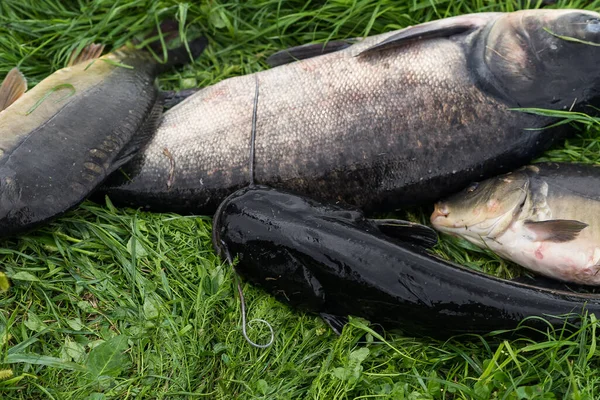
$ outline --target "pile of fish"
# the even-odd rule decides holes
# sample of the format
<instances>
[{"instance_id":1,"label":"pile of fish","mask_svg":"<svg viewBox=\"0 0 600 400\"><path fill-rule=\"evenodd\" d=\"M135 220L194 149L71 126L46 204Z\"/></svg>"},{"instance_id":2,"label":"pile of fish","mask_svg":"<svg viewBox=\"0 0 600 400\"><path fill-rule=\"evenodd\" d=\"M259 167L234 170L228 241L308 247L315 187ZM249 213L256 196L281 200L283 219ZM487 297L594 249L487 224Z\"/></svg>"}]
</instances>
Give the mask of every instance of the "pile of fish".
<instances>
[{"instance_id":1,"label":"pile of fish","mask_svg":"<svg viewBox=\"0 0 600 400\"><path fill-rule=\"evenodd\" d=\"M254 186L237 191L222 204L215 216L213 230L213 242L222 257L229 253L238 257L237 270L239 274L286 302L305 310L318 313L337 331L341 330L347 315L358 315L389 328L399 328L412 334L422 334L443 338L456 334L488 332L513 328L528 317L545 317L549 322L559 326L566 321L558 316L572 313L571 320L575 323L584 310L600 315L600 296L571 292L566 289L541 287L535 284L501 279L445 261L430 254L426 249L436 243L436 235L423 226L392 220L368 220L361 213L263 186ZM529 327L545 329L547 324L538 318L533 318L526 322Z\"/></svg>"},{"instance_id":2,"label":"pile of fish","mask_svg":"<svg viewBox=\"0 0 600 400\"><path fill-rule=\"evenodd\" d=\"M462 333L480 333L513 328L525 321L527 326L543 329L545 323L535 316L560 327L566 320L578 322L582 312L600 312L600 296L575 292L563 285L536 279L510 281L479 273L438 258L426 251L436 240L422 227L402 221L368 221L361 212L307 198L304 188L266 179L266 183L279 189L251 185L234 193L222 203L214 216L213 245L224 258L238 257L237 272L282 300L304 309L319 313L338 331L349 314L362 316L385 326L441 337ZM541 184L529 175L529 186L514 174L494 179L496 186L486 191L483 187L475 198L476 185L469 186L470 201L463 201L463 194L437 206L431 219L434 227L471 235L477 243L488 245L477 236L485 232L489 241L514 253L521 251L522 223L531 232L524 257L543 259L556 270L572 267L565 276L574 277L573 269L586 266L578 283L591 284L600 252L594 245L594 228L580 234L588 225L579 217L593 215L590 196L598 196L591 173L577 166L546 174L541 173L546 166L534 166L525 170L540 173ZM523 12L495 15L491 24L462 38L469 44L486 37L485 48L519 63L510 65L508 83L498 84L499 59L488 55L494 63L468 64L474 88L497 98L499 86L504 99L518 98L516 105L530 107L565 108L568 101L575 105L597 104L598 75L590 65L576 67L583 71L572 78L586 82L579 90L573 81L566 87L555 83L570 76L561 51L571 59L599 57L600 52L579 42L575 47L559 42L566 36L600 43L599 14L572 12ZM425 177L432 170L441 174L436 177L449 182L456 177L443 167L451 165L465 166L460 175L469 174L468 162L496 154L493 146L473 146L476 152L455 146L453 141L480 144L479 139L496 129L465 118L460 128L450 125L436 132L420 132L427 138L447 135L447 141L411 147L411 140L404 142L404 149L392 147L401 158L406 153L425 156L435 149L445 156L427 159L427 172L421 164L383 164L384 171L391 176L404 174ZM411 191L416 185L397 182L393 189L410 193L410 198L391 195L386 202L396 207L414 201L421 204L432 193L436 197L444 188L429 181L418 191ZM504 126L507 130L516 129L520 140L536 138L519 149L512 148L506 164L492 163L494 171L521 164L516 152L531 154L539 150L539 131L527 131L524 127ZM357 205L368 211L378 193L373 180L363 176L365 200L344 196L346 189L334 190L348 181L329 182L329 189L340 194L338 203ZM452 23L448 20L413 28L425 37L434 24ZM399 140L391 129L381 139L393 143L411 136L406 134ZM433 42L460 41L461 35L440 39L435 32ZM396 43L394 56L410 54L412 47L398 48ZM572 197L578 197L581 207L577 215L568 211L575 207ZM378 157L367 157L373 170L379 171ZM482 86L478 79L491 71L487 81L491 86ZM388 39L372 48L383 49L395 40ZM564 243L563 247L551 247L543 241ZM495 47L491 38L501 38L503 46ZM264 183L259 172L248 179ZM468 132L468 122L479 128L479 132ZM551 179L561 190L548 191ZM489 110L498 115L509 111L505 108ZM588 96L583 103L576 100L584 91ZM483 101L466 109L485 108ZM536 80L545 80L552 86L536 85ZM514 39L507 32L507 25L513 27ZM391 37L396 40L407 32L403 31ZM493 29L504 25L503 35ZM316 192L312 196L333 200ZM301 47L301 56L306 57L306 47ZM261 133L257 123L257 145ZM436 112L423 108L424 115ZM371 139L376 147L380 136ZM475 168L483 176L489 172ZM248 172L256 162L251 159Z\"/></svg>"},{"instance_id":3,"label":"pile of fish","mask_svg":"<svg viewBox=\"0 0 600 400\"><path fill-rule=\"evenodd\" d=\"M7 132L0 141L0 222L3 236L22 231L72 208L90 194L108 195L115 204L182 213L214 213L213 246L224 256L238 256L237 272L289 303L323 315L338 330L349 313L383 324L439 335L512 328L529 316L544 316L557 325L564 322L555 315L600 310L600 297L492 277L437 258L427 250L438 242L432 229L405 221L367 219L365 214L436 202L477 181L517 169L571 132L555 118L518 111L518 107L595 112L600 104L600 14L581 10L529 10L510 13L479 13L444 19L362 39L296 47L274 55L270 70L226 80L180 97L185 100L163 113L163 97L153 83L158 72L185 59L181 49L170 52L168 66L158 65L145 52L122 49L96 60L101 50L95 47L24 94L24 78L15 70L0 90L0 101L7 105L0 115L0 127ZM591 215L599 197L587 182L596 173L581 166L532 166L475 186L436 206L431 223L438 229L460 235L518 262L532 262L540 273L585 284L596 283L600 250L594 246L597 228ZM205 41L192 42L193 57L199 54ZM573 198L581 204L581 213L569 211Z\"/></svg>"}]
</instances>

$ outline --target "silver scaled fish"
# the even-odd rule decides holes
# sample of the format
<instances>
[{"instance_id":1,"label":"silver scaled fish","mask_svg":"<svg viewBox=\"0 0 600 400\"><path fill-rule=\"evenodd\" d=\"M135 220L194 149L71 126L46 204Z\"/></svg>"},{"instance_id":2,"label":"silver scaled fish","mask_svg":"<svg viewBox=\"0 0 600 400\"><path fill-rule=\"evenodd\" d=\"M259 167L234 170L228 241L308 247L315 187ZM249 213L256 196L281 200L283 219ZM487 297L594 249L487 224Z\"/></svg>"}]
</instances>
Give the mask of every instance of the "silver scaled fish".
<instances>
[{"instance_id":1,"label":"silver scaled fish","mask_svg":"<svg viewBox=\"0 0 600 400\"><path fill-rule=\"evenodd\" d=\"M433 201L457 191L468 183L522 166L564 133L557 128L544 129L556 119L523 113L512 108L529 107L582 110L588 104L599 104L600 88L600 13L579 10L529 10L510 13L471 14L435 21L363 39L354 44L304 46L288 50L275 58L276 64L302 58L255 74L232 78L202 89L167 112L149 146L110 181L106 192L114 203L157 210L185 213L212 213L226 196L249 183L248 157L255 78L261 87L256 128L255 182L322 200L359 207L368 212Z\"/></svg>"}]
</instances>

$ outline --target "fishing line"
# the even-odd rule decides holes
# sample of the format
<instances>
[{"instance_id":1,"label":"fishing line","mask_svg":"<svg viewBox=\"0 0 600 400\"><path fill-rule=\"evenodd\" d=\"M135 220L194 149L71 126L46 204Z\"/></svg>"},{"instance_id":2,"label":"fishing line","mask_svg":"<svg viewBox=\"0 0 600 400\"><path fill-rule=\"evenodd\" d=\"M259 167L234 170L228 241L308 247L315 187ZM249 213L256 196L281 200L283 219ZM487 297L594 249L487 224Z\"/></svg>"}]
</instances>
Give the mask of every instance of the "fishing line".
<instances>
[{"instance_id":1,"label":"fishing line","mask_svg":"<svg viewBox=\"0 0 600 400\"><path fill-rule=\"evenodd\" d=\"M265 348L269 347L273 344L275 337L273 328L271 324L265 320L261 319L253 319L247 322L246 321L246 313L245 300L239 278L234 269L233 273L240 300L242 319L242 334L245 340L251 345L258 348ZM254 162L255 150L256 128L258 97L259 91L258 78L255 74L255 94L253 107L251 136L250 143L249 163L250 186L254 186ZM252 324L255 322L259 322L266 325L270 331L271 337L268 343L264 344L260 344L256 343L249 338L247 334L247 326ZM228 262L233 270L233 262L230 254L224 241L221 239L221 244Z\"/></svg>"},{"instance_id":2,"label":"fishing line","mask_svg":"<svg viewBox=\"0 0 600 400\"><path fill-rule=\"evenodd\" d=\"M255 73L255 94L253 107L252 122L251 134L250 143L249 166L250 186L254 186L254 174L255 152L256 126L257 114L257 109L259 93L259 86L258 77Z\"/></svg>"},{"instance_id":3,"label":"fishing line","mask_svg":"<svg viewBox=\"0 0 600 400\"><path fill-rule=\"evenodd\" d=\"M273 343L275 338L273 326L270 323L263 319L253 319L247 322L246 321L246 315L245 300L242 289L241 284L237 275L234 269L234 278L237 288L240 299L242 319L242 334L246 341L251 345L258 348L266 348L270 347ZM258 344L251 340L248 336L246 327L254 322L258 322L262 323L266 325L270 331L271 336L269 342L265 344ZM224 241L221 240L222 247L224 251L227 260L229 264L233 270L233 261Z\"/></svg>"}]
</instances>

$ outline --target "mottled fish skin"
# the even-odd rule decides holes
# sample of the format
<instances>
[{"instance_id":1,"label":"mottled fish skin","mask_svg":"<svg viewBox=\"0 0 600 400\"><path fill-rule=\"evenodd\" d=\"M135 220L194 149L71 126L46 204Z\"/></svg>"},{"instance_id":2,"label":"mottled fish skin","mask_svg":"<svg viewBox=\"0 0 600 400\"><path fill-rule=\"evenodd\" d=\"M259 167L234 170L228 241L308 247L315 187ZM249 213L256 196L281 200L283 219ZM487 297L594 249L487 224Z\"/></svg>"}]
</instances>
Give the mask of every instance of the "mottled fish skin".
<instances>
[{"instance_id":1,"label":"mottled fish skin","mask_svg":"<svg viewBox=\"0 0 600 400\"><path fill-rule=\"evenodd\" d=\"M560 130L528 130L546 126L554 120L510 110L511 107L549 107L562 109L596 101L599 76L588 72L600 59L599 48L564 41L543 30L545 22L573 18L581 25L581 19L597 20L599 14L573 10L536 10L510 14L494 13L460 17L475 19L478 28L444 37L408 41L400 46L358 55L363 51L394 36L398 31L371 37L340 51L295 62L251 75L228 79L202 90L167 112L154 138L145 151L112 180L105 191L115 203L155 210L187 213L212 212L227 195L249 183L248 158L255 83L257 78L260 88L257 121L256 154L256 182L308 195L318 199L358 206L368 211L389 209L432 201L458 190L470 182L523 165L562 135ZM561 68L581 68L584 80L568 87L540 79L544 75L556 80ZM530 54L540 50L524 42L523 31L544 48L554 45L553 52ZM543 72L544 55L561 61ZM552 29L565 33L562 22ZM489 40L499 43L497 50Z\"/></svg>"},{"instance_id":2,"label":"mottled fish skin","mask_svg":"<svg viewBox=\"0 0 600 400\"><path fill-rule=\"evenodd\" d=\"M236 272L284 302L313 313L323 313L344 318L350 315L359 316L388 328L399 328L411 334L424 334L442 338L465 333L487 333L494 330L513 329L522 323L545 331L549 323L557 327L564 326L565 320L556 316L573 313L568 319L575 323L581 320L579 314L585 310L591 313L600 313L600 300L597 296L569 291L565 288L548 288L535 286L536 281L526 284L505 280L466 268L431 255L420 245L394 240L380 231L360 213L267 187L256 186L239 190L226 199L219 208L213 221L213 246L225 260L227 255L237 259ZM417 227L406 226L407 234ZM534 331L522 330L527 335Z\"/></svg>"},{"instance_id":3,"label":"mottled fish skin","mask_svg":"<svg viewBox=\"0 0 600 400\"><path fill-rule=\"evenodd\" d=\"M68 210L86 198L107 176L131 157L155 129L162 109L154 77L165 67L153 59L149 53L129 48L123 48L94 60L88 60L55 72L0 113L0 236L6 236L21 232Z\"/></svg>"},{"instance_id":4,"label":"mottled fish skin","mask_svg":"<svg viewBox=\"0 0 600 400\"><path fill-rule=\"evenodd\" d=\"M472 207L464 209L460 200L467 194L463 191L437 204L431 219L435 229L463 237L479 246L484 247L535 272L551 278L583 285L600 285L600 166L558 163L541 163L528 166L495 179L496 184L520 182L515 188L522 187L523 198L510 209L510 204L506 204L509 225L504 228L482 222L485 213ZM488 204L496 207L504 200L495 195ZM476 212L479 218L479 224L489 226L485 229L478 228L472 220Z\"/></svg>"}]
</instances>

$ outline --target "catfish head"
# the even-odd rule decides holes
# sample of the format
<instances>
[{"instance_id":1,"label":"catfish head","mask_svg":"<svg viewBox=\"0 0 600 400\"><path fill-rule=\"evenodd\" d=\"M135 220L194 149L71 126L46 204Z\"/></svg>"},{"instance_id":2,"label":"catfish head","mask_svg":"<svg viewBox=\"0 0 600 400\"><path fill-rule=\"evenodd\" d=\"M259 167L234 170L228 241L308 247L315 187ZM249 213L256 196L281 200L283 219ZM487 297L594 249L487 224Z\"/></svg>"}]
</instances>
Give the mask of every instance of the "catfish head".
<instances>
[{"instance_id":1,"label":"catfish head","mask_svg":"<svg viewBox=\"0 0 600 400\"><path fill-rule=\"evenodd\" d=\"M530 107L566 110L583 103L589 103L600 94L600 13L581 10L525 10L511 13L502 14L483 29L470 61L477 71L481 82L491 91L518 107Z\"/></svg>"}]
</instances>

